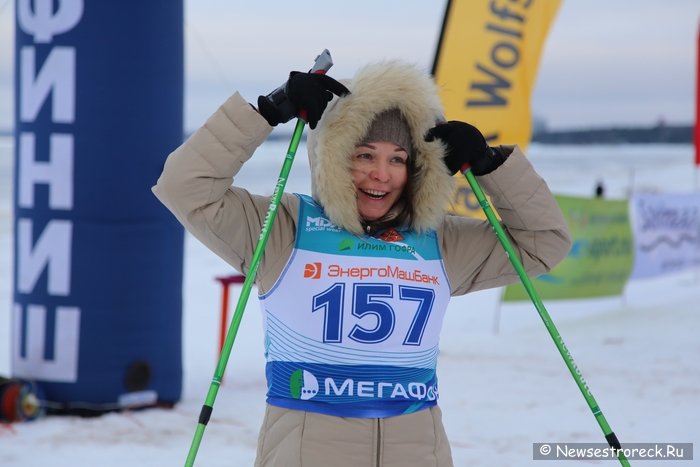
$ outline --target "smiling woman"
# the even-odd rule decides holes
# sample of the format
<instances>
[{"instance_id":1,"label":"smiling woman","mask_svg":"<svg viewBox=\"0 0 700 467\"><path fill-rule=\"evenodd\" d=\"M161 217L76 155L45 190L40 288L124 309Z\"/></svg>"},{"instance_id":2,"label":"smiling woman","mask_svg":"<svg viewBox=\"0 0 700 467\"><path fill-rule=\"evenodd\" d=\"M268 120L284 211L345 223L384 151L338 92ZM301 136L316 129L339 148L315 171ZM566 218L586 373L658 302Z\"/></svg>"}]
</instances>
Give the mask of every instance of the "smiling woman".
<instances>
[{"instance_id":1,"label":"smiling woman","mask_svg":"<svg viewBox=\"0 0 700 467\"><path fill-rule=\"evenodd\" d=\"M384 217L397 202L402 195L408 178L407 170L408 156L406 150L392 142L380 141L372 143L365 143L359 146L352 155L352 179L357 191L358 212L364 221L376 221Z\"/></svg>"},{"instance_id":2,"label":"smiling woman","mask_svg":"<svg viewBox=\"0 0 700 467\"><path fill-rule=\"evenodd\" d=\"M284 193L256 278L265 326L267 406L259 438L256 466L368 466L400 465L449 467L453 462L438 403L437 360L442 323L450 297L515 281L509 261L486 221L445 215L453 193L452 167L471 166L494 201L529 274L542 274L563 258L570 248L566 224L550 191L517 147L489 148L480 130L463 122L444 122L443 111L433 79L415 66L394 60L363 66L352 79L341 83L326 75L292 72L286 85L259 99L257 110L236 93L191 138L169 156L154 192L193 234L243 274L248 274L255 247L271 198L250 193L233 182L233 178L274 127L304 112L312 129L307 140L312 182L312 196Z\"/></svg>"},{"instance_id":3,"label":"smiling woman","mask_svg":"<svg viewBox=\"0 0 700 467\"><path fill-rule=\"evenodd\" d=\"M405 198L410 197L411 190L405 190L413 166L411 157L412 147L410 129L399 109L393 108L378 114L373 120L363 140L357 147L352 155L351 177L356 190L358 211L366 232L376 231L380 223L396 223L403 224L410 220L412 203Z\"/></svg>"}]
</instances>

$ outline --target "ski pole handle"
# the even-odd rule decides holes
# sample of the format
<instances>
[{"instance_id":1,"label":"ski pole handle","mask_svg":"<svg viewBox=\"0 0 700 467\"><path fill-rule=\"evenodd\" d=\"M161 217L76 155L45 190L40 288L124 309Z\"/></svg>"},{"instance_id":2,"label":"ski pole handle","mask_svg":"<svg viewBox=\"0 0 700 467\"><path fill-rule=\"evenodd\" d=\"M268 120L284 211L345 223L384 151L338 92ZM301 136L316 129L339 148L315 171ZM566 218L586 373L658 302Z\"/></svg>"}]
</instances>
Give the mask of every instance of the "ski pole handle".
<instances>
[{"instance_id":1,"label":"ski pole handle","mask_svg":"<svg viewBox=\"0 0 700 467\"><path fill-rule=\"evenodd\" d=\"M326 73L333 65L332 58L328 49L324 49L316 58L313 66L309 72L312 73L326 74Z\"/></svg>"},{"instance_id":2,"label":"ski pole handle","mask_svg":"<svg viewBox=\"0 0 700 467\"><path fill-rule=\"evenodd\" d=\"M315 59L314 65L309 71L309 73L324 74L324 76L331 67L332 67L333 63L332 58L328 49L324 49ZM300 109L299 116L302 120L307 121L307 113L304 109Z\"/></svg>"}]
</instances>

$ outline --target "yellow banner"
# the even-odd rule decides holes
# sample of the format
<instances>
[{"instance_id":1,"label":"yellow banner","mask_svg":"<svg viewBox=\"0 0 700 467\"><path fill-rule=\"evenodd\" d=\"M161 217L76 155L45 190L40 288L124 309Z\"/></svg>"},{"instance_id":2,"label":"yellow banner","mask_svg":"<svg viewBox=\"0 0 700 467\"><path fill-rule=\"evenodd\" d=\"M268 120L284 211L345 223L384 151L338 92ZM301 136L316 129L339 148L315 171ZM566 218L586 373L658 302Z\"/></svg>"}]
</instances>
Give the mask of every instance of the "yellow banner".
<instances>
[{"instance_id":1,"label":"yellow banner","mask_svg":"<svg viewBox=\"0 0 700 467\"><path fill-rule=\"evenodd\" d=\"M530 99L541 54L548 31L560 5L560 0L450 0L447 6L442 32L433 68L433 74L438 85L448 120L461 120L471 123L482 131L490 145L505 144L518 144L524 151L530 142L532 124L531 120ZM452 209L456 214L473 216L479 212L479 207L462 175L457 174L460 180L460 191Z\"/></svg>"}]
</instances>

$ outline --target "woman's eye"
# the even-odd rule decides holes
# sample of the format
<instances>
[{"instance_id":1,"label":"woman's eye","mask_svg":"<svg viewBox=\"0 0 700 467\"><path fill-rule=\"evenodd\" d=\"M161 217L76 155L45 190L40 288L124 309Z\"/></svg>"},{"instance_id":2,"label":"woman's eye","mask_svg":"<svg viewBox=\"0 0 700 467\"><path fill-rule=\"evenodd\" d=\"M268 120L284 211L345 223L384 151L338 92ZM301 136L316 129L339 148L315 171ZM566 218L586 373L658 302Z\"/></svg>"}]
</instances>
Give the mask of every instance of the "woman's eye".
<instances>
[{"instance_id":1,"label":"woman's eye","mask_svg":"<svg viewBox=\"0 0 700 467\"><path fill-rule=\"evenodd\" d=\"M368 153L361 153L356 156L359 159L371 159L371 155Z\"/></svg>"},{"instance_id":2,"label":"woman's eye","mask_svg":"<svg viewBox=\"0 0 700 467\"><path fill-rule=\"evenodd\" d=\"M407 161L403 158L398 156L396 158L395 156L392 160L393 163L398 164L405 165Z\"/></svg>"}]
</instances>

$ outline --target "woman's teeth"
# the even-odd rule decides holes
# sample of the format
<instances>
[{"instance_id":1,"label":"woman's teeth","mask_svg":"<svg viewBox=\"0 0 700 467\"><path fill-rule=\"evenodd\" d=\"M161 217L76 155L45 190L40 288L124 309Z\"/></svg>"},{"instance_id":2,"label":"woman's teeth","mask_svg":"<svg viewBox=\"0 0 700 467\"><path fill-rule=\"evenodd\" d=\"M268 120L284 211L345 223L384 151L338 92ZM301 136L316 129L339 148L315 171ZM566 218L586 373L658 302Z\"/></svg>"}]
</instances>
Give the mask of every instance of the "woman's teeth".
<instances>
[{"instance_id":1,"label":"woman's teeth","mask_svg":"<svg viewBox=\"0 0 700 467\"><path fill-rule=\"evenodd\" d=\"M388 193L384 191L372 190L360 190L371 198L380 199L383 197Z\"/></svg>"}]
</instances>

